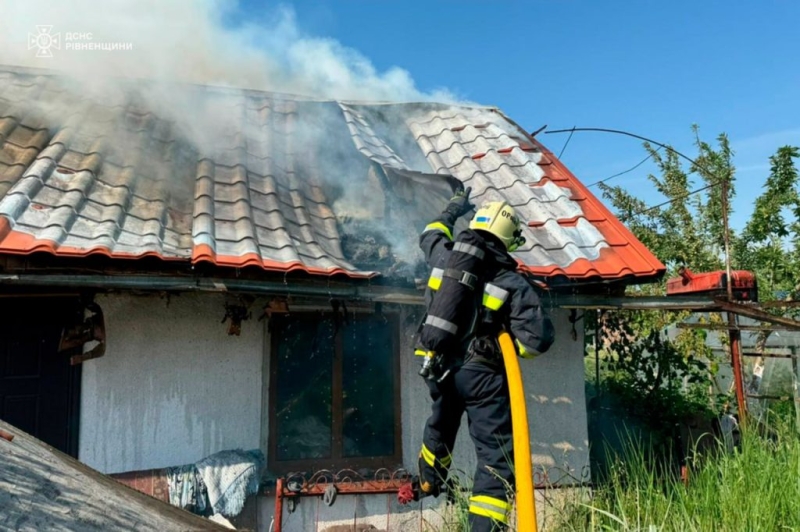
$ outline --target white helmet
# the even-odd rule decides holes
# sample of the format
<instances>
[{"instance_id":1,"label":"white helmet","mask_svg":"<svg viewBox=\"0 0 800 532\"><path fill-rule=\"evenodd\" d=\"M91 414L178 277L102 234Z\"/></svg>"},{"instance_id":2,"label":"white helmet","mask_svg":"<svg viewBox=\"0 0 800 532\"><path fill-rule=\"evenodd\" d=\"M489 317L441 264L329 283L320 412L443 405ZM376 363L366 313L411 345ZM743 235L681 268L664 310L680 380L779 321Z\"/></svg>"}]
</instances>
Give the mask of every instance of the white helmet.
<instances>
[{"instance_id":1,"label":"white helmet","mask_svg":"<svg viewBox=\"0 0 800 532\"><path fill-rule=\"evenodd\" d=\"M521 223L515 212L514 208L505 202L498 201L496 202L486 202L478 210L469 225L470 229L489 232L498 238L504 245L509 252L513 252L526 242L525 238L522 236Z\"/></svg>"}]
</instances>

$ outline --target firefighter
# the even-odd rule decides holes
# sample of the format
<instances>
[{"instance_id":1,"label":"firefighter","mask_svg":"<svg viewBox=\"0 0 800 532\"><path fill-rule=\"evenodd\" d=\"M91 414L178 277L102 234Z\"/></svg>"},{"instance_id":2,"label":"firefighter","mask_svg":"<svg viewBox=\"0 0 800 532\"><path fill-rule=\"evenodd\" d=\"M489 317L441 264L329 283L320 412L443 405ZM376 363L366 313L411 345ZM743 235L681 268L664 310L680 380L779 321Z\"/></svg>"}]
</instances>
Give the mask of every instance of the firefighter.
<instances>
[{"instance_id":1,"label":"firefighter","mask_svg":"<svg viewBox=\"0 0 800 532\"><path fill-rule=\"evenodd\" d=\"M555 339L553 326L534 289L517 271L517 262L508 254L524 243L520 221L512 207L504 202L489 202L482 205L465 230L453 238L455 221L474 209L469 200L470 188L454 195L441 216L426 226L420 237L420 244L431 270L426 295L427 313L419 335L416 353L424 361L420 374L426 377L432 401L432 412L426 424L419 460L419 475L397 495L402 504L428 496L437 496L447 489L447 477L452 461L451 454L463 412L467 413L470 433L478 459L469 507L471 532L505 531L510 512L509 493L514 491L512 432L509 391L497 337L502 329L510 331L520 357L531 358L547 350Z\"/></svg>"}]
</instances>

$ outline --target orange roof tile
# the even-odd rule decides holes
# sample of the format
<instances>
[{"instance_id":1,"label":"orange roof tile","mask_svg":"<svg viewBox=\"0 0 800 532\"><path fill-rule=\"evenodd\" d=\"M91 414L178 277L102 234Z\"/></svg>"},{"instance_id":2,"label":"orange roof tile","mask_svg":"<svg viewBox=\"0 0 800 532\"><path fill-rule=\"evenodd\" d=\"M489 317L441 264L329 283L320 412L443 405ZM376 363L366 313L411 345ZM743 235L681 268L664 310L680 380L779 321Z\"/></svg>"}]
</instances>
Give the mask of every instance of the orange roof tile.
<instances>
[{"instance_id":1,"label":"orange roof tile","mask_svg":"<svg viewBox=\"0 0 800 532\"><path fill-rule=\"evenodd\" d=\"M61 77L19 70L0 71L0 253L23 254L45 252L62 256L102 255L128 259L152 256L167 260L231 267L252 266L272 271L368 277L381 272L380 262L387 253L410 265L420 258L416 243L419 226L441 212L455 179L472 188L475 201L502 199L509 202L528 223L525 232L529 244L515 254L526 269L541 276L564 276L573 280L649 280L664 273L664 267L554 155L496 109L438 104L365 104L310 101L260 92L202 87L171 86L175 97L195 102L191 114L206 115L206 129L199 131L186 110L152 109L140 85L99 97L84 95ZM362 249L350 243L371 242L375 256L365 260Z\"/></svg>"}]
</instances>

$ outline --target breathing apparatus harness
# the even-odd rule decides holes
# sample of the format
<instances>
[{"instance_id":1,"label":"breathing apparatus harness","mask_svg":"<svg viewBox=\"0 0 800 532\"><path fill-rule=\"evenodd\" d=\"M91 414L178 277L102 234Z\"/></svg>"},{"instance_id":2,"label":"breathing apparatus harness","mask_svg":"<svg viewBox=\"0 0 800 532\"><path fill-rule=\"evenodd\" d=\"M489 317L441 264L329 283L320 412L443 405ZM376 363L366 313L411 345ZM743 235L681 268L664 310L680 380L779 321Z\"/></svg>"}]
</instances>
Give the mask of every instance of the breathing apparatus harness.
<instances>
[{"instance_id":1,"label":"breathing apparatus harness","mask_svg":"<svg viewBox=\"0 0 800 532\"><path fill-rule=\"evenodd\" d=\"M499 363L499 347L496 338L502 326L496 315L509 296L507 291L490 283L494 267L488 240L494 239L507 250L515 250L526 241L521 232L519 220L511 207L506 202L489 202L480 208L470 223L470 230L462 231L453 243L445 269L433 269L428 285L433 292L433 297L419 334L419 346L415 353L424 357L419 374L427 379L442 382L455 366L468 360L480 359L487 364ZM460 361L462 353L467 355Z\"/></svg>"},{"instance_id":2,"label":"breathing apparatus harness","mask_svg":"<svg viewBox=\"0 0 800 532\"><path fill-rule=\"evenodd\" d=\"M449 373L456 354L465 339L475 327L478 320L478 295L484 284L483 274L486 252L484 242L474 231L465 231L459 234L452 247L450 256L444 269L434 269L429 280L429 286L433 292L433 298L422 326L419 337L420 350L425 358L419 374L425 378L441 382Z\"/></svg>"}]
</instances>

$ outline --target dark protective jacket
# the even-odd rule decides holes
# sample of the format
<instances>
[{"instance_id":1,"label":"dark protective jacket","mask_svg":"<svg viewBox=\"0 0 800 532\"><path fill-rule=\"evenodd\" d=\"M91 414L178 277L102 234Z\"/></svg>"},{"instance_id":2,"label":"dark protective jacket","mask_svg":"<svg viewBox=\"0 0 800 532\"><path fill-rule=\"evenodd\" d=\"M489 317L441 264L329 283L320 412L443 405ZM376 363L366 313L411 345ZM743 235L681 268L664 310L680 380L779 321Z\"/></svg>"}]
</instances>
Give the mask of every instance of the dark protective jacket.
<instances>
[{"instance_id":1,"label":"dark protective jacket","mask_svg":"<svg viewBox=\"0 0 800 532\"><path fill-rule=\"evenodd\" d=\"M512 334L520 357L532 357L547 351L554 339L554 328L549 316L542 306L537 292L517 271L517 264L497 238L487 232L468 230L462 231L454 242L453 235L454 218L445 212L441 217L427 225L420 237L420 246L431 269L426 296L428 312L420 336L420 347L458 359L464 356L468 346L476 339L488 338L493 342L503 326ZM462 284L454 279L453 262L473 267L476 263L468 261L470 254L479 256L480 279L476 286L477 293L468 295ZM449 338L442 333L441 309L446 305L459 330ZM461 249L464 260L454 259L454 248ZM473 324L463 313L477 311ZM453 302L459 302L460 312L452 312ZM455 285L462 285L461 292L452 290ZM447 290L439 294L444 285ZM449 301L453 296L458 301ZM446 302L439 295L446 296Z\"/></svg>"}]
</instances>

